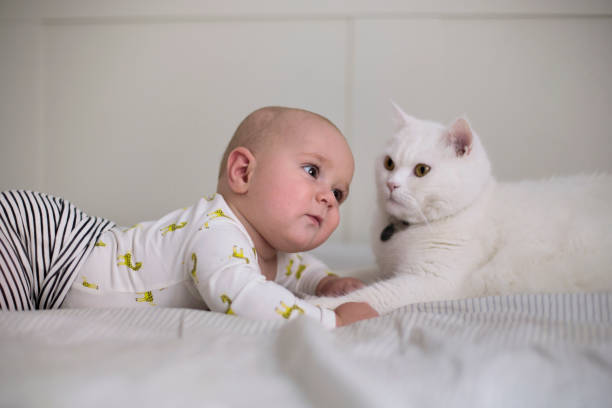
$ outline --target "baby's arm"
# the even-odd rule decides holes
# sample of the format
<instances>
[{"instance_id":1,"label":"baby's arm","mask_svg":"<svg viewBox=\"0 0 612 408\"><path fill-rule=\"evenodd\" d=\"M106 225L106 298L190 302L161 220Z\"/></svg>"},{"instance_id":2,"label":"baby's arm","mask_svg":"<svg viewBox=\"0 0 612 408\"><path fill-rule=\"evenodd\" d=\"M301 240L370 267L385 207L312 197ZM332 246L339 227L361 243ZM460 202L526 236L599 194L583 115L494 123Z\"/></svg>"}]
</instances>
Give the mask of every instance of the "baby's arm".
<instances>
[{"instance_id":1,"label":"baby's arm","mask_svg":"<svg viewBox=\"0 0 612 408\"><path fill-rule=\"evenodd\" d=\"M224 277L217 276L215 285L205 284L197 285L203 297L211 310L231 314L258 319L291 319L303 314L318 321L324 326L330 328L344 326L365 319L377 317L378 313L366 303L358 302L351 302L340 305L334 311L316 306L296 297L287 289L265 279L261 274L243 268L229 268L221 272ZM226 278L231 276L232 285L226 285L221 282ZM242 281L237 289L235 286L238 281ZM215 294L213 286L218 286ZM222 291L218 290L223 287Z\"/></svg>"},{"instance_id":2,"label":"baby's arm","mask_svg":"<svg viewBox=\"0 0 612 408\"><path fill-rule=\"evenodd\" d=\"M256 255L248 238L236 225L228 221L223 222L219 221L202 230L198 237L192 241L191 246L185 253L192 258L186 260L193 281L209 310L258 319L292 319L303 314L318 321L325 327L336 327L336 316L333 310L319 307L296 297L290 290L265 279L260 270ZM297 264L293 266L294 275L298 271Z\"/></svg>"},{"instance_id":3,"label":"baby's arm","mask_svg":"<svg viewBox=\"0 0 612 408\"><path fill-rule=\"evenodd\" d=\"M347 294L364 286L363 282L358 279L349 277L339 277L330 272L329 268L321 261L311 254L307 253L299 254L285 254L285 256L281 257L282 261L279 265L281 273L277 274L276 281L293 292L305 297L312 296L339 296Z\"/></svg>"},{"instance_id":4,"label":"baby's arm","mask_svg":"<svg viewBox=\"0 0 612 408\"><path fill-rule=\"evenodd\" d=\"M358 279L350 277L340 277L333 275L328 275L320 281L316 288L315 295L318 296L342 296L360 288L364 287L363 282Z\"/></svg>"},{"instance_id":5,"label":"baby's arm","mask_svg":"<svg viewBox=\"0 0 612 408\"><path fill-rule=\"evenodd\" d=\"M336 327L338 327L354 323L358 321L380 316L368 303L362 302L349 302L340 305L335 309L336 319Z\"/></svg>"},{"instance_id":6,"label":"baby's arm","mask_svg":"<svg viewBox=\"0 0 612 408\"><path fill-rule=\"evenodd\" d=\"M292 254L282 260L287 263L280 265L282 271L287 271L277 276L277 281L293 291L308 296L341 296L363 287L364 283L355 278L345 277L339 277L329 272L327 266L310 254ZM366 303L360 302L351 302L340 305L334 309L336 320L336 327L353 323L357 321L378 316L377 312ZM301 274L294 273L301 270Z\"/></svg>"}]
</instances>

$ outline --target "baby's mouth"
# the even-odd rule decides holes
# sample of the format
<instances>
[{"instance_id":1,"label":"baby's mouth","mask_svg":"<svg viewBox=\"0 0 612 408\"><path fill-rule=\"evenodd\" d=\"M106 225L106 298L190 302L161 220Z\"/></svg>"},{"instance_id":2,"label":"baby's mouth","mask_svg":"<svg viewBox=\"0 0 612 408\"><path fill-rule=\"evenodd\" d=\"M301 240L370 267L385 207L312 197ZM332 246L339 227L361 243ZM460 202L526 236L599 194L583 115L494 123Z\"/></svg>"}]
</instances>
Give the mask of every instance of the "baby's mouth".
<instances>
[{"instance_id":1,"label":"baby's mouth","mask_svg":"<svg viewBox=\"0 0 612 408\"><path fill-rule=\"evenodd\" d=\"M321 225L322 221L322 217L315 215L307 214L308 217L317 225Z\"/></svg>"}]
</instances>

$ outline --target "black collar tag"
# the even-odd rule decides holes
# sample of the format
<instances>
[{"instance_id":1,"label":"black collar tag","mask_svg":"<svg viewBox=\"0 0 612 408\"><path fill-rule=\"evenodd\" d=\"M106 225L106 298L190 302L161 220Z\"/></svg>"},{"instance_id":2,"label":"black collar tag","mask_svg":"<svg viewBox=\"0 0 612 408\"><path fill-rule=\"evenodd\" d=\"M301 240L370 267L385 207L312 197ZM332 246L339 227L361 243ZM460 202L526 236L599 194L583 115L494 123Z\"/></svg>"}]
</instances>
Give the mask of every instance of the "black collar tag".
<instances>
[{"instance_id":1,"label":"black collar tag","mask_svg":"<svg viewBox=\"0 0 612 408\"><path fill-rule=\"evenodd\" d=\"M388 241L392 236L395 232L395 227L393 223L391 223L385 227L382 232L380 236L381 241Z\"/></svg>"},{"instance_id":2,"label":"black collar tag","mask_svg":"<svg viewBox=\"0 0 612 408\"><path fill-rule=\"evenodd\" d=\"M381 233L380 238L383 242L387 241L392 237L395 232L398 232L404 229L410 225L408 222L404 221L394 223L392 222L385 227Z\"/></svg>"}]
</instances>

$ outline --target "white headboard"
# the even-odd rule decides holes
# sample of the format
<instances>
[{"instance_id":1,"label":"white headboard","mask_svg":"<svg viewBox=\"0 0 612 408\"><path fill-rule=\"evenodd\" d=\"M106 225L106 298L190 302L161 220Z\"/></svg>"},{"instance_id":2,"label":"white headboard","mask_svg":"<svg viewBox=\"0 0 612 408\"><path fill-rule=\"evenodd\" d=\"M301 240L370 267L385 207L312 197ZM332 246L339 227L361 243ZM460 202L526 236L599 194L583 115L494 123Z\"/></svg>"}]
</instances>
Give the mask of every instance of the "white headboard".
<instances>
[{"instance_id":1,"label":"white headboard","mask_svg":"<svg viewBox=\"0 0 612 408\"><path fill-rule=\"evenodd\" d=\"M465 113L485 143L498 178L507 180L596 171L612 171L612 1L461 1L390 1L315 2L257 1L212 2L206 1L31 1L5 0L0 3L0 189L27 188L62 195L94 215L104 216L124 225L159 216L214 190L219 158L234 128L245 115L263 105L286 105L309 109L327 116L343 130L355 154L357 170L339 231L333 235L334 242L366 242L374 199L373 163L390 131L390 98L415 116L447 123Z\"/></svg>"}]
</instances>

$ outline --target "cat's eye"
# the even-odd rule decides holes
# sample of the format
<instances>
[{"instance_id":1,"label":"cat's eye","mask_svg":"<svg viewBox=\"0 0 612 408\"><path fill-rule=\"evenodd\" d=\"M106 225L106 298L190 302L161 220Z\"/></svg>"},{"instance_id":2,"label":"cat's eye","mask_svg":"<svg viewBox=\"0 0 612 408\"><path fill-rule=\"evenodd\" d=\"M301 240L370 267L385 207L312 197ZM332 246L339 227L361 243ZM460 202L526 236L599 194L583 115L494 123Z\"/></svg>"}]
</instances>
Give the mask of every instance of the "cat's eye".
<instances>
[{"instance_id":1,"label":"cat's eye","mask_svg":"<svg viewBox=\"0 0 612 408\"><path fill-rule=\"evenodd\" d=\"M395 168L395 164L391 158L390 156L386 156L384 160L384 167L388 170L390 171L394 169Z\"/></svg>"},{"instance_id":2,"label":"cat's eye","mask_svg":"<svg viewBox=\"0 0 612 408\"><path fill-rule=\"evenodd\" d=\"M414 169L414 174L418 177L422 177L426 175L430 170L431 169L430 166L426 165L427 164L419 163L421 164L417 164Z\"/></svg>"}]
</instances>

